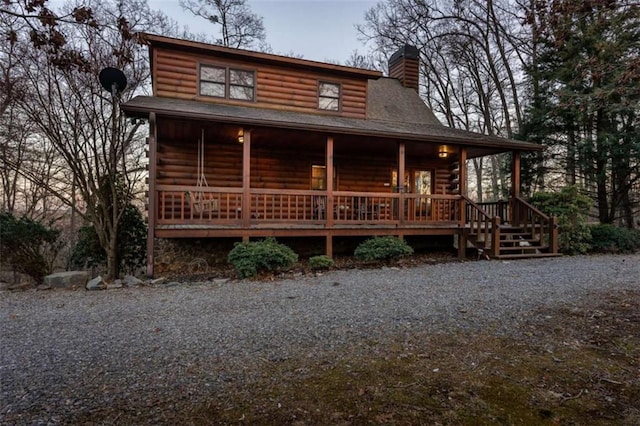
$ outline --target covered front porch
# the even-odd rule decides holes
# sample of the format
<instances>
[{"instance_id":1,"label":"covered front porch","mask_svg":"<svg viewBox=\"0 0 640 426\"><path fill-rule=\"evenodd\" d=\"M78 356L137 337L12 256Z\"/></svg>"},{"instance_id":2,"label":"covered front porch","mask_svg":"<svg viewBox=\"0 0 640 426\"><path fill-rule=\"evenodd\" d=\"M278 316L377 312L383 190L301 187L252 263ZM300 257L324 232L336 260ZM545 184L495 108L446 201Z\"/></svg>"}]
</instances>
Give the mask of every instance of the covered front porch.
<instances>
[{"instance_id":1,"label":"covered front porch","mask_svg":"<svg viewBox=\"0 0 640 426\"><path fill-rule=\"evenodd\" d=\"M345 134L231 123L212 122L164 117L157 125L155 114L149 115L152 132L149 141L149 186L150 264L153 257L153 238L200 238L237 237L246 241L253 237L276 236L300 237L321 236L326 238L325 254L333 256L333 236L416 235L455 235L460 257L472 246L496 258L517 249L500 241L517 238L546 251L555 250L545 242L554 241L552 220L534 209L518 197L519 151L513 153L512 182L512 198L506 202L478 205L466 197L466 160L469 155L477 156L505 150L504 147L478 147L436 138L431 141ZM514 226L522 227L519 233L505 236Z\"/></svg>"}]
</instances>

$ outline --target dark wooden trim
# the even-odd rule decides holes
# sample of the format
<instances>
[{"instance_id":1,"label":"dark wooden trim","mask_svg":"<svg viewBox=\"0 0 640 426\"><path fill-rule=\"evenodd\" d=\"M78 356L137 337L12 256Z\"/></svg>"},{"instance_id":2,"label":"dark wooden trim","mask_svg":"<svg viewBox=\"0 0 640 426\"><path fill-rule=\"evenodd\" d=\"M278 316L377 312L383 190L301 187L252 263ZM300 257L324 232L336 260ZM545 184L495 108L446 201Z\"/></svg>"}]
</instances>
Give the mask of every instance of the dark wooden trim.
<instances>
[{"instance_id":1,"label":"dark wooden trim","mask_svg":"<svg viewBox=\"0 0 640 426\"><path fill-rule=\"evenodd\" d=\"M251 218L251 186L250 188L251 180L251 129L244 129L243 157L242 162L243 171L242 178L243 195L242 202L242 215L243 227L247 228L250 226Z\"/></svg>"},{"instance_id":2,"label":"dark wooden trim","mask_svg":"<svg viewBox=\"0 0 640 426\"><path fill-rule=\"evenodd\" d=\"M466 196L468 191L467 176L467 147L460 147L459 160L459 191L460 195Z\"/></svg>"},{"instance_id":3,"label":"dark wooden trim","mask_svg":"<svg viewBox=\"0 0 640 426\"><path fill-rule=\"evenodd\" d=\"M154 264L155 234L157 213L156 190L155 186L157 162L157 143L156 120L155 112L149 113L149 130L148 147L149 151L148 184L149 189L148 194L148 230L146 246L146 275L153 278L154 272Z\"/></svg>"},{"instance_id":4,"label":"dark wooden trim","mask_svg":"<svg viewBox=\"0 0 640 426\"><path fill-rule=\"evenodd\" d=\"M383 236L387 235L398 236L430 236L455 235L460 232L456 222L448 225L441 225L437 227L407 227L400 230L396 227L349 227L329 229L320 228L316 229L265 228L239 229L194 229L190 228L186 229L176 228L167 229L163 228L156 230L157 238L216 238L237 237L241 238L280 237L321 237L370 236Z\"/></svg>"},{"instance_id":5,"label":"dark wooden trim","mask_svg":"<svg viewBox=\"0 0 640 426\"><path fill-rule=\"evenodd\" d=\"M333 184L334 162L334 141L333 136L327 136L326 145L326 171L327 175L326 182L327 195L326 210L328 212L334 212L334 188ZM327 214L326 221L327 227L331 228L334 224L333 214Z\"/></svg>"},{"instance_id":6,"label":"dark wooden trim","mask_svg":"<svg viewBox=\"0 0 640 426\"><path fill-rule=\"evenodd\" d=\"M405 206L404 198L404 194L406 190L404 186L405 169L406 155L406 147L404 142L400 142L398 149L398 173L396 186L400 195L399 204L399 211L400 225L402 226L404 219L404 204Z\"/></svg>"}]
</instances>

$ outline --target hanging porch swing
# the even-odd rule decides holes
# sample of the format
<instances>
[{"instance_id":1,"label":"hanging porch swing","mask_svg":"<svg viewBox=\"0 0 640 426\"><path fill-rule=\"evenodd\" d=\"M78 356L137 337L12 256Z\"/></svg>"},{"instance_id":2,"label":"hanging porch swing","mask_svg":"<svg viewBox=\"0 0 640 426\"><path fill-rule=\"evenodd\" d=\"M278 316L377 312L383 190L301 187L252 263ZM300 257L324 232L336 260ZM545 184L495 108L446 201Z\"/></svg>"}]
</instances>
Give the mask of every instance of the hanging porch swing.
<instances>
[{"instance_id":1,"label":"hanging porch swing","mask_svg":"<svg viewBox=\"0 0 640 426\"><path fill-rule=\"evenodd\" d=\"M194 212L200 215L211 212L218 211L219 205L218 199L214 197L213 193L203 191L203 188L208 188L208 185L205 174L205 147L204 140L205 132L203 128L201 137L198 141L197 166L197 172L196 191L187 191L186 196L190 205Z\"/></svg>"}]
</instances>

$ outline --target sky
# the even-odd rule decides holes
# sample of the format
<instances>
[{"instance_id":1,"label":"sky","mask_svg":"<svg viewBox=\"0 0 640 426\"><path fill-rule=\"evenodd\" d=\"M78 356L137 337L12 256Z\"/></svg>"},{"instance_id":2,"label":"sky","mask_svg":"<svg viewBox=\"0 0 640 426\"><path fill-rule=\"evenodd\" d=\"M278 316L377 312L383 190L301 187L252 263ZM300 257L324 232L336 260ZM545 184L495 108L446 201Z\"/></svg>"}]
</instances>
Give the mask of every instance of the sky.
<instances>
[{"instance_id":1,"label":"sky","mask_svg":"<svg viewBox=\"0 0 640 426\"><path fill-rule=\"evenodd\" d=\"M364 13L378 2L377 1L365 0L248 0L248 4L252 11L263 18L268 43L275 54L295 54L311 60L344 63L355 49L364 54L367 49L359 40L355 25L364 23ZM187 26L192 33L206 32L213 26L203 19L182 10L177 0L148 0L150 8L161 10L179 23L180 27Z\"/></svg>"}]
</instances>

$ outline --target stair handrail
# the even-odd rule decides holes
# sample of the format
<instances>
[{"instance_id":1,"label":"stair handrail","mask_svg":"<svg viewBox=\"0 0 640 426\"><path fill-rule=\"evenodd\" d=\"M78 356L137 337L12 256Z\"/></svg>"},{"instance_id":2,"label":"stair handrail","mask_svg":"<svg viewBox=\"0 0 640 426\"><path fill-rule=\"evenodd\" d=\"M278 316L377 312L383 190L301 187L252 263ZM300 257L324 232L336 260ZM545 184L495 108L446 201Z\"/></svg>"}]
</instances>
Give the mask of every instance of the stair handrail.
<instances>
[{"instance_id":1,"label":"stair handrail","mask_svg":"<svg viewBox=\"0 0 640 426\"><path fill-rule=\"evenodd\" d=\"M466 196L462 194L462 199L472 208L466 215L466 220L469 226L469 232L475 232L478 238L482 235L483 244L482 248L478 246L479 241L475 242L476 247L488 250L491 256L497 256L498 254L496 247L499 247L500 233L500 225L501 221L500 217L493 217L489 214L477 204Z\"/></svg>"},{"instance_id":2,"label":"stair handrail","mask_svg":"<svg viewBox=\"0 0 640 426\"><path fill-rule=\"evenodd\" d=\"M531 234L532 238L538 238L542 245L544 236L547 235L549 244L549 251L552 253L558 253L558 226L556 217L547 215L520 197L518 196L513 196L513 217L514 225L523 227L524 231Z\"/></svg>"}]
</instances>

